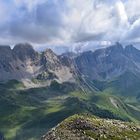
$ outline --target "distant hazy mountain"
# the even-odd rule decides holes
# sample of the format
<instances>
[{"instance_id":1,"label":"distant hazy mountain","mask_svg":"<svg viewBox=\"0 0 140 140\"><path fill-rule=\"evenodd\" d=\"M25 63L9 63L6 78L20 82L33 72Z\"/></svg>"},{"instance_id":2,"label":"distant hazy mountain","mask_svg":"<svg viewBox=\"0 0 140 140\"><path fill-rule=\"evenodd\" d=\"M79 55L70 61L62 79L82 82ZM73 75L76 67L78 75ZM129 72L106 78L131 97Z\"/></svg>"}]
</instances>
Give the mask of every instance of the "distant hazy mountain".
<instances>
[{"instance_id":1,"label":"distant hazy mountain","mask_svg":"<svg viewBox=\"0 0 140 140\"><path fill-rule=\"evenodd\" d=\"M22 80L27 79L37 78L47 79L47 74L53 73L54 77L62 82L72 80L73 76L71 72L71 65L69 62L71 61L75 67L73 70L80 74L84 77L93 80L108 80L116 77L119 76L127 71L129 71L136 74L140 72L140 50L139 50L135 48L131 45L127 46L124 49L121 44L117 43L116 44L107 48L97 50L93 52L92 51L84 52L80 54L68 53L62 54L61 56L57 56L52 50L48 49L42 53L39 53L35 51L31 45L27 44L19 44L15 46L13 50L11 50L9 46L0 46L0 81L4 81L12 79Z\"/></svg>"},{"instance_id":2,"label":"distant hazy mountain","mask_svg":"<svg viewBox=\"0 0 140 140\"><path fill-rule=\"evenodd\" d=\"M75 60L77 67L81 74L82 75L91 80L110 80L121 75L122 74L128 71L133 72L131 73L138 74L140 71L140 50L139 50L135 48L131 45L127 46L124 48L123 47L121 44L118 43L114 45L104 49L101 49L97 50L94 52L88 51L90 52L85 52L78 56Z\"/></svg>"},{"instance_id":3,"label":"distant hazy mountain","mask_svg":"<svg viewBox=\"0 0 140 140\"><path fill-rule=\"evenodd\" d=\"M129 96L134 97L138 100L140 100L140 87L139 89L140 81L140 50L137 49L131 45L124 47L121 44L117 43L116 44L107 48L97 50L93 52L91 51L86 52L82 53L75 58L75 62L77 73L79 76L82 84L84 82L88 87L92 87L100 91L110 93L114 95L118 95L122 96L122 95L128 98L131 97Z\"/></svg>"},{"instance_id":4,"label":"distant hazy mountain","mask_svg":"<svg viewBox=\"0 0 140 140\"><path fill-rule=\"evenodd\" d=\"M140 71L140 50L136 49L131 45L126 46L124 49L121 44L117 43L116 44L107 48L99 49L93 52L89 51L77 54L71 52L65 53L59 56L54 53L51 49L47 49L41 53L35 51L31 45L27 44L18 44L12 49L8 46L0 46L0 81L6 81L14 79L24 82L27 87L28 83L34 80L38 80L43 81L45 85L49 85L51 81L56 80L61 83L64 82L75 82L78 77L82 83L81 79L87 82L87 80L92 81L96 80L101 81L108 81L121 76L123 74L127 73L127 72L131 73L135 75L139 75ZM38 85L33 85L36 86Z\"/></svg>"}]
</instances>

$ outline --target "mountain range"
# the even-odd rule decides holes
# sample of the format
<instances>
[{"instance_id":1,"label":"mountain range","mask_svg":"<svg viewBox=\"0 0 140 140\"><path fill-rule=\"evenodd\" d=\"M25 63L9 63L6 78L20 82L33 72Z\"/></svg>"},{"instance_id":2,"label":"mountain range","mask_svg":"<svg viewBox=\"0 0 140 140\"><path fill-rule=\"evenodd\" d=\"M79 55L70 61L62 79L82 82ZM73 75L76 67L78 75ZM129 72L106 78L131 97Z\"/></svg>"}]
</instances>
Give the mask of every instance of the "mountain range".
<instances>
[{"instance_id":1,"label":"mountain range","mask_svg":"<svg viewBox=\"0 0 140 140\"><path fill-rule=\"evenodd\" d=\"M46 49L46 51L40 53L35 51L30 44L24 43L26 44L18 44L12 49L8 46L0 46L0 81L6 81L14 79L21 81L26 79L30 80L36 78L40 79L51 80L58 79L59 82L71 81L75 81L74 79L75 73L86 79L92 80L107 81L117 77L127 72L131 72L136 75L140 73L140 51L131 45L129 45L124 48L121 44L117 43L114 45L107 48L99 49L93 52L89 51L77 54L71 53L66 53L61 55L57 55L50 49ZM49 75L53 75L52 77Z\"/></svg>"},{"instance_id":2,"label":"mountain range","mask_svg":"<svg viewBox=\"0 0 140 140\"><path fill-rule=\"evenodd\" d=\"M102 81L111 80L123 74L128 71L133 73L136 74L140 72L140 50L139 50L135 48L131 45L129 45L124 48L123 47L121 44L118 43L114 45L104 49L100 49L95 51L96 52L90 52L92 51L82 53L81 55L76 58L76 64L79 70L83 75L91 80L98 80Z\"/></svg>"},{"instance_id":3,"label":"mountain range","mask_svg":"<svg viewBox=\"0 0 140 140\"><path fill-rule=\"evenodd\" d=\"M93 51L88 51L80 53L74 53L70 52L59 55L55 54L50 48L42 52L35 51L31 45L27 43L24 44L18 44L12 49L8 46L0 46L0 105L1 103L0 112L0 134L4 135L9 140L37 140L50 129L55 126L66 118L72 115L85 113L97 116L103 118L115 119L123 121L131 121L136 123L140 123L140 51L131 45L123 47L119 42L109 47L100 49Z\"/></svg>"},{"instance_id":4,"label":"mountain range","mask_svg":"<svg viewBox=\"0 0 140 140\"><path fill-rule=\"evenodd\" d=\"M27 44L22 44L14 45L16 46L12 49L11 50L10 46L0 46L0 81L6 81L14 79L25 82L25 84L29 82L34 78L47 80L48 84L51 79L57 79L60 81L58 82L63 82L67 81L74 80L71 73L70 68L63 64L58 56L50 49L45 49L47 50L41 53L35 51L32 46L26 43Z\"/></svg>"}]
</instances>

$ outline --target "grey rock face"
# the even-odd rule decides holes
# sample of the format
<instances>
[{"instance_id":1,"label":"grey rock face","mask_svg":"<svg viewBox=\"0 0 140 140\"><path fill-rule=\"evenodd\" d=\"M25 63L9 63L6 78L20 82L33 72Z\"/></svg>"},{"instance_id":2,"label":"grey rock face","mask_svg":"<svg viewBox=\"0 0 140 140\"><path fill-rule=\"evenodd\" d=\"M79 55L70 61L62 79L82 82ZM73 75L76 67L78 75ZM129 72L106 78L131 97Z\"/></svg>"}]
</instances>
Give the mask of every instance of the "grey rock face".
<instances>
[{"instance_id":1,"label":"grey rock face","mask_svg":"<svg viewBox=\"0 0 140 140\"><path fill-rule=\"evenodd\" d=\"M42 59L41 64L43 65L48 69L50 69L54 71L55 70L60 69L61 65L62 66L60 61L57 55L50 49L46 49L46 51L42 53Z\"/></svg>"},{"instance_id":2,"label":"grey rock face","mask_svg":"<svg viewBox=\"0 0 140 140\"><path fill-rule=\"evenodd\" d=\"M13 53L16 57L22 61L26 61L28 59L35 60L37 58L38 54L36 51L35 53L35 51L31 45L26 43L24 44L19 44L15 45L14 50L13 48Z\"/></svg>"},{"instance_id":3,"label":"grey rock face","mask_svg":"<svg viewBox=\"0 0 140 140\"><path fill-rule=\"evenodd\" d=\"M75 59L77 69L79 70L81 75L83 75L88 78L92 80L108 80L116 77L122 74L127 71L130 71L134 73L140 72L140 51L135 48L132 46L128 46L124 49L121 44L118 43L113 46L103 49L97 50L94 52L90 52L92 51L82 53L82 54Z\"/></svg>"},{"instance_id":4,"label":"grey rock face","mask_svg":"<svg viewBox=\"0 0 140 140\"><path fill-rule=\"evenodd\" d=\"M60 59L52 50L48 49L45 52L41 53L36 52L30 44L24 43L26 44L17 44L13 49L13 50L9 47L11 46L0 46L0 81L5 81L13 79L19 80L23 81L27 79L30 80L38 77L42 79L40 80L51 80L56 79L61 82L63 82L73 78L71 71L70 73L70 68L63 64Z\"/></svg>"},{"instance_id":5,"label":"grey rock face","mask_svg":"<svg viewBox=\"0 0 140 140\"><path fill-rule=\"evenodd\" d=\"M9 71L13 68L12 67L10 63L13 59L14 61L14 59L11 48L9 47L11 46L0 46L0 70Z\"/></svg>"},{"instance_id":6,"label":"grey rock face","mask_svg":"<svg viewBox=\"0 0 140 140\"><path fill-rule=\"evenodd\" d=\"M34 78L39 78L37 79L49 81L54 79L60 81L58 82L63 82L68 81L75 82L76 76L87 78L91 80L109 80L118 76L119 76L127 71L130 71L134 73L140 73L140 50L138 50L131 45L127 46L124 49L121 44L117 43L114 45L107 48L97 50L94 52L90 51L79 54L66 54L59 56L54 53L51 49L47 49L41 53L36 52L31 45L26 43L27 44L17 44L13 50L8 46L0 46L0 81L4 81L12 79L22 80L26 79L30 80Z\"/></svg>"}]
</instances>

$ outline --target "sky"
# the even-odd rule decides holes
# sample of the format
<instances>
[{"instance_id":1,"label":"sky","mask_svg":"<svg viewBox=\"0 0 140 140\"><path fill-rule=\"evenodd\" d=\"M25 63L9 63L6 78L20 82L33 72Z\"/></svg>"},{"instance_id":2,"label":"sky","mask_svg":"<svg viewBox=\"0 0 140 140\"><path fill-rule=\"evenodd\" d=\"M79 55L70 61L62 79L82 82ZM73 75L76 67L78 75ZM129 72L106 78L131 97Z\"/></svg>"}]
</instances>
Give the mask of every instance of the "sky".
<instances>
[{"instance_id":1,"label":"sky","mask_svg":"<svg viewBox=\"0 0 140 140\"><path fill-rule=\"evenodd\" d=\"M34 44L37 46L53 45L66 44L86 42L94 42L104 44L109 44L112 42L136 43L140 42L140 0L0 0L0 44L9 44L11 45L22 42L28 42Z\"/></svg>"}]
</instances>

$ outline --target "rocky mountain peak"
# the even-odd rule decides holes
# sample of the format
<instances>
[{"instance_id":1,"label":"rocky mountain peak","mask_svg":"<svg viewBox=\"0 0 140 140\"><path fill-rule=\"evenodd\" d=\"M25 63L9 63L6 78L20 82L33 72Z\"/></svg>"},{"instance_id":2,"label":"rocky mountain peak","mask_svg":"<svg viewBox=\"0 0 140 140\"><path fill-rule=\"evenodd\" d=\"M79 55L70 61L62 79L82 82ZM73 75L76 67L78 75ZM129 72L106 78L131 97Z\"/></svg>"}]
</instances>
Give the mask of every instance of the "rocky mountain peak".
<instances>
[{"instance_id":1,"label":"rocky mountain peak","mask_svg":"<svg viewBox=\"0 0 140 140\"><path fill-rule=\"evenodd\" d=\"M0 61L4 61L2 60L6 61L10 61L10 60L12 56L12 51L10 47L11 46L0 46Z\"/></svg>"},{"instance_id":2,"label":"rocky mountain peak","mask_svg":"<svg viewBox=\"0 0 140 140\"><path fill-rule=\"evenodd\" d=\"M0 52L3 51L10 51L11 50L10 46L6 45L0 45Z\"/></svg>"},{"instance_id":3,"label":"rocky mountain peak","mask_svg":"<svg viewBox=\"0 0 140 140\"><path fill-rule=\"evenodd\" d=\"M50 58L57 58L57 56L52 50L48 48L49 49L46 49L43 53L43 55L49 59Z\"/></svg>"},{"instance_id":4,"label":"rocky mountain peak","mask_svg":"<svg viewBox=\"0 0 140 140\"><path fill-rule=\"evenodd\" d=\"M52 80L58 77L57 80L58 78L60 82L67 81L70 79L73 79L73 75L72 75L70 70L71 70L69 66L64 65L62 61L59 56L54 53L51 49L45 49L47 50L42 53L39 53L35 51L31 45L27 43L22 43L15 45L13 49L10 48L10 46L1 46L0 49L0 81L5 81L13 79L25 81L24 80L31 80L32 78L43 77L45 81L46 79ZM68 76L63 76L66 75ZM27 83L26 81L24 82Z\"/></svg>"},{"instance_id":5,"label":"rocky mountain peak","mask_svg":"<svg viewBox=\"0 0 140 140\"><path fill-rule=\"evenodd\" d=\"M34 50L32 46L30 44L27 43L23 44L16 44L13 50L8 46L1 46L0 49L0 59L1 67L5 73L5 67L8 72L9 72L9 68L12 72L13 73L9 75L14 75L11 79L18 79L26 77L34 77L39 74L50 71L62 79L64 79L64 75L66 75L66 71L72 78L72 72L76 69L73 67L77 67L76 68L82 76L85 76L91 80L108 80L120 75L124 72L128 70L133 71L133 72L140 71L140 51L135 48L131 45L128 46L124 49L122 45L118 43L107 48L100 49L93 52L92 51L84 52L80 54L72 56L70 55L63 55L59 56L52 51L51 49L47 49L43 52L40 54ZM17 72L18 72L20 76L17 76ZM7 80L9 77L8 75Z\"/></svg>"},{"instance_id":6,"label":"rocky mountain peak","mask_svg":"<svg viewBox=\"0 0 140 140\"><path fill-rule=\"evenodd\" d=\"M33 51L34 50L32 46L33 45L31 45L27 43L20 43L16 45L15 46L13 50L20 50L24 51L22 50L27 51L32 50Z\"/></svg>"},{"instance_id":7,"label":"rocky mountain peak","mask_svg":"<svg viewBox=\"0 0 140 140\"><path fill-rule=\"evenodd\" d=\"M59 60L58 56L50 49L46 49L42 54L42 59L43 63L52 63L53 64L58 62Z\"/></svg>"},{"instance_id":8,"label":"rocky mountain peak","mask_svg":"<svg viewBox=\"0 0 140 140\"><path fill-rule=\"evenodd\" d=\"M13 50L13 52L20 60L25 61L26 59L30 59L34 60L36 57L37 53L30 44L26 43L22 44L21 43L16 45L15 46Z\"/></svg>"},{"instance_id":9,"label":"rocky mountain peak","mask_svg":"<svg viewBox=\"0 0 140 140\"><path fill-rule=\"evenodd\" d=\"M140 51L133 47L132 45L128 46L124 49L122 45L120 43L116 43L115 45L110 46L110 47L97 50L94 52L85 52L81 54L75 59L76 65L76 66L82 75L86 75L89 79L108 80L116 77L128 70L132 71L135 73L136 71L140 71L140 65L139 67L140 59Z\"/></svg>"},{"instance_id":10,"label":"rocky mountain peak","mask_svg":"<svg viewBox=\"0 0 140 140\"><path fill-rule=\"evenodd\" d=\"M11 53L12 50L11 50L10 46L0 46L0 55L5 55Z\"/></svg>"},{"instance_id":11,"label":"rocky mountain peak","mask_svg":"<svg viewBox=\"0 0 140 140\"><path fill-rule=\"evenodd\" d=\"M129 45L125 47L125 55L130 58L134 61L139 63L140 61L140 50L139 50L132 45Z\"/></svg>"},{"instance_id":12,"label":"rocky mountain peak","mask_svg":"<svg viewBox=\"0 0 140 140\"><path fill-rule=\"evenodd\" d=\"M123 46L119 43L117 42L116 44L111 46L106 49L107 53L109 50L109 52L116 53L122 53L124 49L123 50Z\"/></svg>"},{"instance_id":13,"label":"rocky mountain peak","mask_svg":"<svg viewBox=\"0 0 140 140\"><path fill-rule=\"evenodd\" d=\"M49 53L54 54L54 52L49 48L48 48L43 52L45 53Z\"/></svg>"},{"instance_id":14,"label":"rocky mountain peak","mask_svg":"<svg viewBox=\"0 0 140 140\"><path fill-rule=\"evenodd\" d=\"M131 45L127 45L125 48L125 52L131 53L140 51L134 47L134 46L130 44Z\"/></svg>"}]
</instances>

